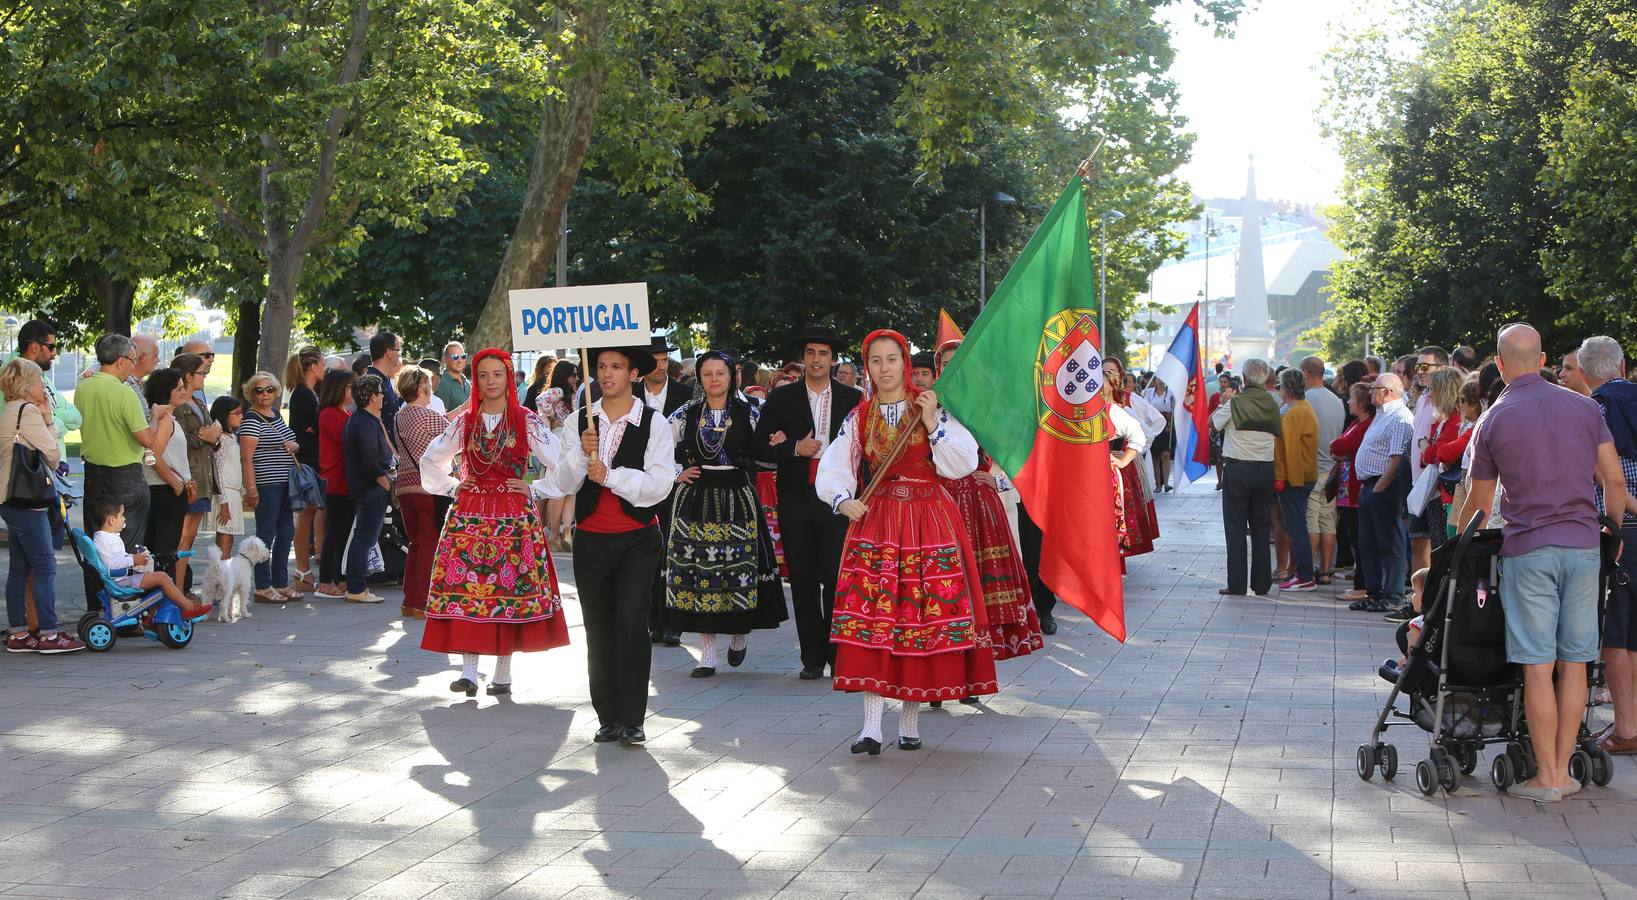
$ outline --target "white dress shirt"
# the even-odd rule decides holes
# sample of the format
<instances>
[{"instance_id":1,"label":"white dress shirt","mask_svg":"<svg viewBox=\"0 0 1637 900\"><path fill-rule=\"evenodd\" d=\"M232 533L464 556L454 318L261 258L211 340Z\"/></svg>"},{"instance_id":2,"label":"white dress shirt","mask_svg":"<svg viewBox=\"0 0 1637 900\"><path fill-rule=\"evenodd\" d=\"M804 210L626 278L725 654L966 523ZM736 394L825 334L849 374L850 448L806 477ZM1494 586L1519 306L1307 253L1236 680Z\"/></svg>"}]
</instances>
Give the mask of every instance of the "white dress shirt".
<instances>
[{"instance_id":1,"label":"white dress shirt","mask_svg":"<svg viewBox=\"0 0 1637 900\"><path fill-rule=\"evenodd\" d=\"M603 410L604 399L600 399L590 405L588 416L595 416L599 444L598 455L608 469L604 486L637 508L652 507L666 500L671 493L676 473L674 453L675 441L672 430L665 419L656 414L651 421L642 469L614 467L612 461L621 444L626 428L640 424L643 405L632 402L629 412L612 421ZM577 428L580 416L572 415L559 432L563 449L557 469L557 484L562 496L576 495L585 482L589 460L583 449Z\"/></svg>"}]
</instances>

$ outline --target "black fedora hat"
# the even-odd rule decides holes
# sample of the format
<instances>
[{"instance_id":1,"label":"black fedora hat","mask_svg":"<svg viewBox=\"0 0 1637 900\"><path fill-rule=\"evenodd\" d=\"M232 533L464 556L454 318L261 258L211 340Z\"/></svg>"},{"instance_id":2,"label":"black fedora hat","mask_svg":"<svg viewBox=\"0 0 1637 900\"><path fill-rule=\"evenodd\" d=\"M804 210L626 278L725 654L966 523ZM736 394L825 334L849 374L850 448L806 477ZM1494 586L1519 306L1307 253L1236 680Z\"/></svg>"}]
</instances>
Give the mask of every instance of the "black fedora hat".
<instances>
[{"instance_id":1,"label":"black fedora hat","mask_svg":"<svg viewBox=\"0 0 1637 900\"><path fill-rule=\"evenodd\" d=\"M626 346L624 347L603 347L590 349L590 372L593 377L595 373L596 362L600 354L606 352L619 352L628 358L631 367L640 376L645 376L656 368L657 364L653 357L654 350L647 347L637 346Z\"/></svg>"},{"instance_id":2,"label":"black fedora hat","mask_svg":"<svg viewBox=\"0 0 1637 900\"><path fill-rule=\"evenodd\" d=\"M839 354L844 348L844 342L834 328L815 323L811 323L799 334L792 338L792 342L798 350L808 344L817 343L825 344L831 347L834 353Z\"/></svg>"},{"instance_id":3,"label":"black fedora hat","mask_svg":"<svg viewBox=\"0 0 1637 900\"><path fill-rule=\"evenodd\" d=\"M678 350L678 348L673 346L669 346L668 339L663 335L651 337L651 342L650 353L663 353L667 354Z\"/></svg>"}]
</instances>

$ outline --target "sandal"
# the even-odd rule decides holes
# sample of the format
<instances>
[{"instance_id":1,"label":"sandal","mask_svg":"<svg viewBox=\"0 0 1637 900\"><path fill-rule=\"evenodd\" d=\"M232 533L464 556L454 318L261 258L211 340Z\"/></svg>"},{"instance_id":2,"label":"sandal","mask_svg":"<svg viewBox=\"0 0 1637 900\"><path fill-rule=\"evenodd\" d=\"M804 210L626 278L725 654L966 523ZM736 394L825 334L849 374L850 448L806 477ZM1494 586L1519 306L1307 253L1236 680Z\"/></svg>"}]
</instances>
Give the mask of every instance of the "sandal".
<instances>
[{"instance_id":1,"label":"sandal","mask_svg":"<svg viewBox=\"0 0 1637 900\"><path fill-rule=\"evenodd\" d=\"M1293 573L1288 570L1278 570L1273 573L1272 579L1275 583L1279 583L1288 580L1292 577Z\"/></svg>"},{"instance_id":2,"label":"sandal","mask_svg":"<svg viewBox=\"0 0 1637 900\"><path fill-rule=\"evenodd\" d=\"M276 589L272 588L268 588L255 591L254 598L255 602L275 604L280 604L289 602L290 598Z\"/></svg>"},{"instance_id":3,"label":"sandal","mask_svg":"<svg viewBox=\"0 0 1637 900\"><path fill-rule=\"evenodd\" d=\"M1333 572L1320 572L1316 574L1316 583L1319 585L1331 585L1333 582L1332 578L1334 574Z\"/></svg>"},{"instance_id":4,"label":"sandal","mask_svg":"<svg viewBox=\"0 0 1637 900\"><path fill-rule=\"evenodd\" d=\"M292 601L304 599L306 594L292 587L286 587L284 588L273 588L273 589Z\"/></svg>"},{"instance_id":5,"label":"sandal","mask_svg":"<svg viewBox=\"0 0 1637 900\"><path fill-rule=\"evenodd\" d=\"M309 591L314 590L317 586L317 579L313 572L309 570L303 570L297 569L295 572L295 582L302 590Z\"/></svg>"}]
</instances>

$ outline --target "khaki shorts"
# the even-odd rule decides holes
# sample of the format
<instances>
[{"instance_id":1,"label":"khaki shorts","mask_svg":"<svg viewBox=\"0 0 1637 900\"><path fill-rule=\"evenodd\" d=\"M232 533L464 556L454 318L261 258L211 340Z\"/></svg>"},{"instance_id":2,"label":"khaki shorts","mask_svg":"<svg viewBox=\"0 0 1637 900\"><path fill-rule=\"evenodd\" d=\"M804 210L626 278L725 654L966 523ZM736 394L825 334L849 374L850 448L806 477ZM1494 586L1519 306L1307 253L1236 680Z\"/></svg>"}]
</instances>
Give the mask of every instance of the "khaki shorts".
<instances>
[{"instance_id":1,"label":"khaki shorts","mask_svg":"<svg viewBox=\"0 0 1637 900\"><path fill-rule=\"evenodd\" d=\"M1324 486L1328 473L1322 472L1309 495L1306 511L1307 529L1309 534L1331 534L1336 534L1337 516L1335 500L1327 500L1324 495Z\"/></svg>"}]
</instances>

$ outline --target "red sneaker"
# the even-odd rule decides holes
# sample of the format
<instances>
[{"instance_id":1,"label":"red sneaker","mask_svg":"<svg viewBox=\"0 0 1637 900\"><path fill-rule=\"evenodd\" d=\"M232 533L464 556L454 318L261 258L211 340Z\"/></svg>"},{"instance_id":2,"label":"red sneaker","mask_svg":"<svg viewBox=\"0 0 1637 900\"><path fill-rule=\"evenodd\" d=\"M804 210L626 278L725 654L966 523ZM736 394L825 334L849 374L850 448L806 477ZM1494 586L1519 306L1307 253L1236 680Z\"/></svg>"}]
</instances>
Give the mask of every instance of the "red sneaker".
<instances>
[{"instance_id":1,"label":"red sneaker","mask_svg":"<svg viewBox=\"0 0 1637 900\"><path fill-rule=\"evenodd\" d=\"M191 611L183 611L183 617L190 621L198 621L206 618L210 615L214 608L214 604L200 604Z\"/></svg>"},{"instance_id":2,"label":"red sneaker","mask_svg":"<svg viewBox=\"0 0 1637 900\"><path fill-rule=\"evenodd\" d=\"M6 652L19 653L28 653L39 652L38 638L32 634L26 632L14 632L7 635L5 646Z\"/></svg>"},{"instance_id":3,"label":"red sneaker","mask_svg":"<svg viewBox=\"0 0 1637 900\"><path fill-rule=\"evenodd\" d=\"M59 654L75 652L86 649L86 645L81 641L62 632L59 632L51 636L38 639L38 652L42 654Z\"/></svg>"}]
</instances>

